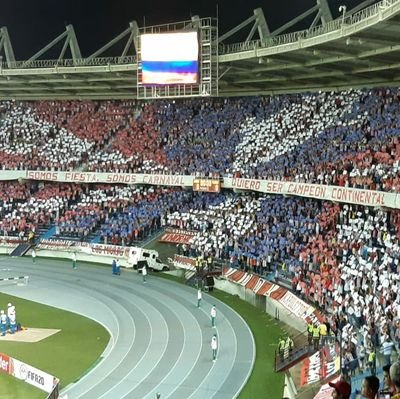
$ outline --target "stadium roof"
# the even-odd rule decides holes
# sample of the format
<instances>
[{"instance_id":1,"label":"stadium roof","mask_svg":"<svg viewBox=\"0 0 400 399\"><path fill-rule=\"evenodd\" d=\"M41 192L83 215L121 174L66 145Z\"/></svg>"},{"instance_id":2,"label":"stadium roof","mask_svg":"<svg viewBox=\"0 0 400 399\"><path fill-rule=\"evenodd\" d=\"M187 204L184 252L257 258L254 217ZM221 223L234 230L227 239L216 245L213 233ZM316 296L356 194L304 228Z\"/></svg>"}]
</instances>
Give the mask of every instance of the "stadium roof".
<instances>
[{"instance_id":1,"label":"stadium roof","mask_svg":"<svg viewBox=\"0 0 400 399\"><path fill-rule=\"evenodd\" d=\"M237 27L219 37L218 69L219 73L219 96L226 96L288 93L308 91L395 85L400 84L400 0L384 0L369 6L374 0L366 0L363 4L365 8L358 8L348 11L342 6L340 18L332 19L326 0L317 0L317 4L297 18L274 32L270 32L261 9L254 10L254 14ZM0 99L89 99L137 98L137 65L134 57L126 55L138 36L138 25L133 21L128 28L117 37L90 57L82 58L73 28L70 24L63 33L27 61L16 61L6 27L0 29L0 53L4 55L0 70ZM99 58L102 52L128 36L123 55L112 58ZM309 29L292 33L281 34L297 22L315 13L315 18ZM229 37L251 25L247 40L240 43L227 45L223 42ZM59 60L41 60L47 50L63 42ZM72 58L64 58L68 48Z\"/></svg>"}]
</instances>

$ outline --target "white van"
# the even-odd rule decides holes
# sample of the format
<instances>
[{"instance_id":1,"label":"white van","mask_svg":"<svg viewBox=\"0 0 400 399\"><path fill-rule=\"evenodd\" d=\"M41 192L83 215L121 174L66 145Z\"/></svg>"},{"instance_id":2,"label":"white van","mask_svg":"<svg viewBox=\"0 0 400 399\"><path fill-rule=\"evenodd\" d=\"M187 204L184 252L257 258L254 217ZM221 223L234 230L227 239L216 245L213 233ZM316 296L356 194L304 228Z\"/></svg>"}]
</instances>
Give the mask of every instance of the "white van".
<instances>
[{"instance_id":1,"label":"white van","mask_svg":"<svg viewBox=\"0 0 400 399\"><path fill-rule=\"evenodd\" d=\"M138 247L132 247L129 252L128 263L128 267L132 267L140 271L145 264L148 269L158 271L166 271L170 269L169 266L161 262L158 252L154 250L150 250Z\"/></svg>"}]
</instances>

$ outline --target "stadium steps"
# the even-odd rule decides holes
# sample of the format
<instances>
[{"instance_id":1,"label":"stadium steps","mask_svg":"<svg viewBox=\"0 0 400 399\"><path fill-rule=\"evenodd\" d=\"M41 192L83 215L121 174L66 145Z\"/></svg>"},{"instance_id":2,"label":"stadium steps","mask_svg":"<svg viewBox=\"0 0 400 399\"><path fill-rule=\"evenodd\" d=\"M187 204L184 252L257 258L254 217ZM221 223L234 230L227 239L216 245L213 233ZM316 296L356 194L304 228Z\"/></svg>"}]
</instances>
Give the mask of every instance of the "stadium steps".
<instances>
[{"instance_id":1,"label":"stadium steps","mask_svg":"<svg viewBox=\"0 0 400 399\"><path fill-rule=\"evenodd\" d=\"M293 352L289 355L286 351L284 360L282 361L279 355L278 351L276 351L275 358L275 369L277 372L281 372L285 371L299 363L301 361L317 352L313 346L309 346L308 343L307 332L303 331L294 335L292 331L292 333L288 332L287 335L290 335L294 343L294 347Z\"/></svg>"},{"instance_id":2,"label":"stadium steps","mask_svg":"<svg viewBox=\"0 0 400 399\"><path fill-rule=\"evenodd\" d=\"M33 244L31 243L21 243L23 244L19 244L10 254L10 256L14 256L14 257L18 256L22 256L26 254L31 247L33 247Z\"/></svg>"},{"instance_id":3,"label":"stadium steps","mask_svg":"<svg viewBox=\"0 0 400 399\"><path fill-rule=\"evenodd\" d=\"M56 233L56 229L55 225L53 225L48 228L44 227L45 228L39 228L38 230L38 234L40 238L41 239L45 239L45 240L49 239Z\"/></svg>"},{"instance_id":4,"label":"stadium steps","mask_svg":"<svg viewBox=\"0 0 400 399\"><path fill-rule=\"evenodd\" d=\"M98 235L96 235L90 239L90 243L93 244L99 244L100 242L101 237Z\"/></svg>"},{"instance_id":5,"label":"stadium steps","mask_svg":"<svg viewBox=\"0 0 400 399\"><path fill-rule=\"evenodd\" d=\"M294 366L301 361L308 357L312 355L316 352L312 347L305 346L293 352L292 354L282 361L279 359L279 355L280 354L276 353L275 358L276 358L275 365L275 371L278 372L283 372Z\"/></svg>"},{"instance_id":6,"label":"stadium steps","mask_svg":"<svg viewBox=\"0 0 400 399\"><path fill-rule=\"evenodd\" d=\"M184 274L186 284L193 286L197 285L196 272L197 271L190 270L186 270Z\"/></svg>"}]
</instances>

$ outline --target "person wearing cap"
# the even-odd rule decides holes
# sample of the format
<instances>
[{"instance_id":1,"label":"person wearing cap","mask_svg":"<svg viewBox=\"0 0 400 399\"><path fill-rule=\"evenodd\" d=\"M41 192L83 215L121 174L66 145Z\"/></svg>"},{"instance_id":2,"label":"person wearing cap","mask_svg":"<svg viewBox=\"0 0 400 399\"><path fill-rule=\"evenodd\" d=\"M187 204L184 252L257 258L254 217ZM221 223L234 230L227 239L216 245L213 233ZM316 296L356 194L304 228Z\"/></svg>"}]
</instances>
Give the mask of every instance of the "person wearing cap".
<instances>
[{"instance_id":1,"label":"person wearing cap","mask_svg":"<svg viewBox=\"0 0 400 399\"><path fill-rule=\"evenodd\" d=\"M393 363L390 368L390 378L395 389L395 395L391 397L393 398L391 399L400 399L400 362L398 361L394 363Z\"/></svg>"},{"instance_id":2,"label":"person wearing cap","mask_svg":"<svg viewBox=\"0 0 400 399\"><path fill-rule=\"evenodd\" d=\"M3 309L2 311L1 309L0 314L0 325L2 337L6 335L7 325L8 318Z\"/></svg>"},{"instance_id":3,"label":"person wearing cap","mask_svg":"<svg viewBox=\"0 0 400 399\"><path fill-rule=\"evenodd\" d=\"M333 387L335 389L332 393L332 398L335 399L349 399L351 394L351 386L348 382L341 380L338 381L334 383L330 381L329 386Z\"/></svg>"},{"instance_id":4,"label":"person wearing cap","mask_svg":"<svg viewBox=\"0 0 400 399\"><path fill-rule=\"evenodd\" d=\"M217 314L216 307L217 306L213 305L210 312L211 318L211 324L213 328L216 328L215 324L216 314Z\"/></svg>"},{"instance_id":5,"label":"person wearing cap","mask_svg":"<svg viewBox=\"0 0 400 399\"><path fill-rule=\"evenodd\" d=\"M378 393L380 385L380 383L379 379L375 376L368 376L364 378L361 388L361 395L366 399L376 399L376 397Z\"/></svg>"},{"instance_id":6,"label":"person wearing cap","mask_svg":"<svg viewBox=\"0 0 400 399\"><path fill-rule=\"evenodd\" d=\"M217 336L218 335L214 334L211 341L212 357L213 362L217 361L216 360L218 345Z\"/></svg>"}]
</instances>

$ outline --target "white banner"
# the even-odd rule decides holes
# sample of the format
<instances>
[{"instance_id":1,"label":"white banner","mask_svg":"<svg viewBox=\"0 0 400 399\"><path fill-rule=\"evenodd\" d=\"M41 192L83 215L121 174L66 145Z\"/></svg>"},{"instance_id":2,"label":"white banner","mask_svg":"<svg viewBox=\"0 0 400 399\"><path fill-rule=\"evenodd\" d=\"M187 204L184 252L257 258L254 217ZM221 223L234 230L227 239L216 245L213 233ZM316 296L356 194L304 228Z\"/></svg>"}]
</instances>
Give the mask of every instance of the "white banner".
<instances>
[{"instance_id":1,"label":"white banner","mask_svg":"<svg viewBox=\"0 0 400 399\"><path fill-rule=\"evenodd\" d=\"M335 186L291 182L289 181L274 181L250 179L230 178L224 178L224 182L223 187L241 190L249 190L272 194L292 195L331 201L337 202L358 204L366 206L373 206L395 208L400 208L400 198L397 194L387 192Z\"/></svg>"},{"instance_id":2,"label":"white banner","mask_svg":"<svg viewBox=\"0 0 400 399\"><path fill-rule=\"evenodd\" d=\"M344 203L358 204L368 206L394 208L400 208L400 194L378 191L344 187L282 181L275 181L252 179L232 178L224 177L222 187L230 189L253 191L272 194L292 195ZM58 171L0 171L0 180L14 180L23 179L78 183L111 183L134 184L144 184L166 186L193 187L194 176L151 174L106 173L71 171L66 172Z\"/></svg>"},{"instance_id":3,"label":"white banner","mask_svg":"<svg viewBox=\"0 0 400 399\"><path fill-rule=\"evenodd\" d=\"M141 174L119 173L104 173L90 172L70 171L66 172L62 171L26 171L24 178L31 180L66 182L77 183L110 183L133 184L144 184L170 186L192 186L194 177L192 176L169 175L155 174ZM2 176L0 172L0 181Z\"/></svg>"},{"instance_id":4,"label":"white banner","mask_svg":"<svg viewBox=\"0 0 400 399\"><path fill-rule=\"evenodd\" d=\"M19 379L40 389L48 393L52 391L54 384L58 381L55 377L45 372L20 361L16 359L9 357L11 365L10 370L10 374Z\"/></svg>"}]
</instances>

